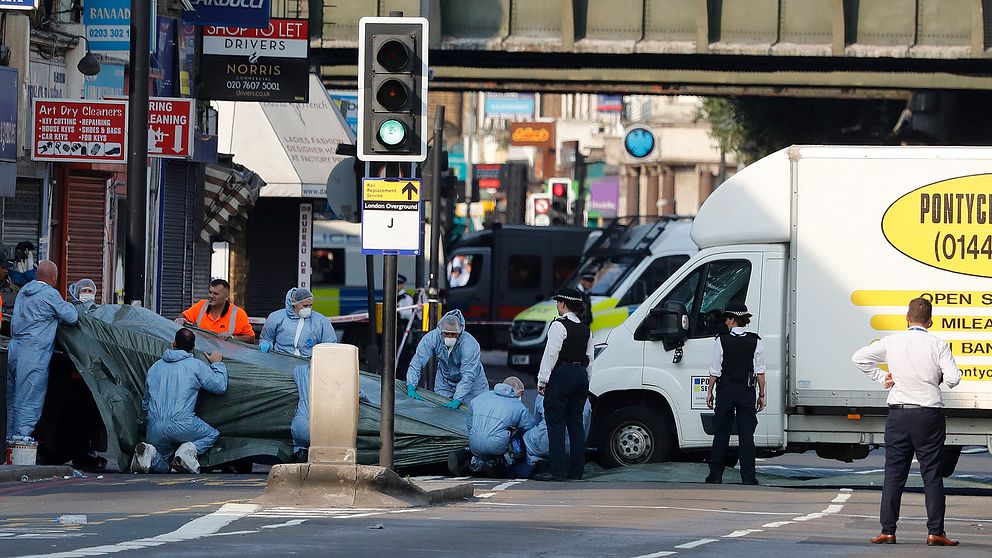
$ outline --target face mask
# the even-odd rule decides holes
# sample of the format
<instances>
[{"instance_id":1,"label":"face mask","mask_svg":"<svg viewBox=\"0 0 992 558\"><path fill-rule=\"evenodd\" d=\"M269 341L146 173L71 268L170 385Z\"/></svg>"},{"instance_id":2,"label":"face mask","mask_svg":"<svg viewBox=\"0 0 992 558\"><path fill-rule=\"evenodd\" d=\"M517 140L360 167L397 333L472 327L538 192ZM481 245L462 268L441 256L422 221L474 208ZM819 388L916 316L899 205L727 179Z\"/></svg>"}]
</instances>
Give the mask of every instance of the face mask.
<instances>
[{"instance_id":1,"label":"face mask","mask_svg":"<svg viewBox=\"0 0 992 558\"><path fill-rule=\"evenodd\" d=\"M79 299L81 302L86 303L93 303L95 300L95 294L80 294Z\"/></svg>"},{"instance_id":2,"label":"face mask","mask_svg":"<svg viewBox=\"0 0 992 558\"><path fill-rule=\"evenodd\" d=\"M454 346L457 342L458 338L443 337L443 341L445 345L449 350L454 347Z\"/></svg>"},{"instance_id":3,"label":"face mask","mask_svg":"<svg viewBox=\"0 0 992 558\"><path fill-rule=\"evenodd\" d=\"M312 313L312 308L310 307L306 307L299 309L297 313L298 313L299 317L306 319L310 317Z\"/></svg>"}]
</instances>

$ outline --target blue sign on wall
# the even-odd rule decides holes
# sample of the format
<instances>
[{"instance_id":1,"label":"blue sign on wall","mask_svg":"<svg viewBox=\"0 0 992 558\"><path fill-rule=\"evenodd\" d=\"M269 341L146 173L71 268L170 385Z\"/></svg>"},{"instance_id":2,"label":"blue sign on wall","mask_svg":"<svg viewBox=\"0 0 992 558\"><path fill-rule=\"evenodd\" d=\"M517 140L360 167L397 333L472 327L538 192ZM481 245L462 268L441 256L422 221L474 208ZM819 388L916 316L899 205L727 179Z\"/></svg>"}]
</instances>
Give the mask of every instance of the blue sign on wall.
<instances>
[{"instance_id":1,"label":"blue sign on wall","mask_svg":"<svg viewBox=\"0 0 992 558\"><path fill-rule=\"evenodd\" d=\"M268 28L270 21L270 0L191 0L195 11L182 11L182 21L196 25L210 25L228 27L253 28Z\"/></svg>"},{"instance_id":2,"label":"blue sign on wall","mask_svg":"<svg viewBox=\"0 0 992 558\"><path fill-rule=\"evenodd\" d=\"M534 116L536 103L535 95L531 93L485 93L484 112L486 118L531 118Z\"/></svg>"},{"instance_id":3,"label":"blue sign on wall","mask_svg":"<svg viewBox=\"0 0 992 558\"><path fill-rule=\"evenodd\" d=\"M125 79L125 68L123 63L114 63L108 60L101 60L101 68L99 73L94 76L84 76L84 98L97 100L112 97L121 97L125 95L124 87Z\"/></svg>"},{"instance_id":4,"label":"blue sign on wall","mask_svg":"<svg viewBox=\"0 0 992 558\"><path fill-rule=\"evenodd\" d=\"M5 160L16 163L17 157L17 138L18 108L18 71L12 68L0 67L0 160Z\"/></svg>"},{"instance_id":5,"label":"blue sign on wall","mask_svg":"<svg viewBox=\"0 0 992 558\"><path fill-rule=\"evenodd\" d=\"M94 52L127 56L129 52L130 40L131 0L87 0L83 13L83 20L90 49ZM156 36L155 28L156 22L156 17L150 17L150 52L155 52ZM157 14L156 0L151 0L150 14Z\"/></svg>"},{"instance_id":6,"label":"blue sign on wall","mask_svg":"<svg viewBox=\"0 0 992 558\"><path fill-rule=\"evenodd\" d=\"M624 147L629 156L639 159L648 157L656 149L656 141L653 132L649 127L641 125L636 125L628 128L624 135Z\"/></svg>"},{"instance_id":7,"label":"blue sign on wall","mask_svg":"<svg viewBox=\"0 0 992 558\"><path fill-rule=\"evenodd\" d=\"M357 135L358 119L358 97L357 93L334 91L328 92L332 100L338 107L346 122L356 136Z\"/></svg>"},{"instance_id":8,"label":"blue sign on wall","mask_svg":"<svg viewBox=\"0 0 992 558\"><path fill-rule=\"evenodd\" d=\"M34 10L38 8L38 0L0 0L0 10Z\"/></svg>"}]
</instances>

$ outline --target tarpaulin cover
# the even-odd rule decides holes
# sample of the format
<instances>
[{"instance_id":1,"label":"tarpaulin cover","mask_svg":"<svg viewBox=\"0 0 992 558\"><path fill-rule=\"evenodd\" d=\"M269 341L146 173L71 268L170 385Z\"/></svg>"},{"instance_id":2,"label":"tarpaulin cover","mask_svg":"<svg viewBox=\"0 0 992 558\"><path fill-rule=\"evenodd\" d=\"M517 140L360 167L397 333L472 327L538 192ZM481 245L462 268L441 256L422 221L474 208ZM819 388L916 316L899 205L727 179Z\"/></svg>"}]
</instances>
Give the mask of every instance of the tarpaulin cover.
<instances>
[{"instance_id":1,"label":"tarpaulin cover","mask_svg":"<svg viewBox=\"0 0 992 558\"><path fill-rule=\"evenodd\" d=\"M75 364L92 393L108 431L109 451L118 450L122 471L127 467L135 445L143 439L145 418L141 408L146 371L171 345L179 325L146 309L131 306L105 305L86 313L80 312L79 325L59 327L58 343ZM233 341L224 341L208 333L197 331L196 356L202 359L204 352L221 351L229 373L229 386L226 394L219 396L200 392L196 414L221 432L219 440L200 460L205 467L249 457L268 456L270 461L288 461L291 456L290 424L298 403L297 389L293 377L293 369L308 359L277 353L261 353L255 346ZM396 389L394 467L401 467L444 462L449 452L467 446L466 411L445 409L437 405L449 401L423 389L425 401L412 400ZM357 447L361 464L375 464L379 458L380 384L378 376L361 373L361 387L370 401L360 405Z\"/></svg>"}]
</instances>

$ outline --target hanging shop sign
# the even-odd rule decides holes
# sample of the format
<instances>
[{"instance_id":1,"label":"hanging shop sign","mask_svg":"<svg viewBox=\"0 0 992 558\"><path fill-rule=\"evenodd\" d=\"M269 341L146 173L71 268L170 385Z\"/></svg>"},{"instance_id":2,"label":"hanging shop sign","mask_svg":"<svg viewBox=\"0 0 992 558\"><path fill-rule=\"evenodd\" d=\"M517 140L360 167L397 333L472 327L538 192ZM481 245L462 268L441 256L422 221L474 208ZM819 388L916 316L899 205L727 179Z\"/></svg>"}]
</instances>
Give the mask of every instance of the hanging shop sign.
<instances>
[{"instance_id":1,"label":"hanging shop sign","mask_svg":"<svg viewBox=\"0 0 992 558\"><path fill-rule=\"evenodd\" d=\"M309 45L307 19L272 19L268 27L263 29L207 26L203 28L203 47L199 71L200 98L215 100L276 102L308 102Z\"/></svg>"}]
</instances>

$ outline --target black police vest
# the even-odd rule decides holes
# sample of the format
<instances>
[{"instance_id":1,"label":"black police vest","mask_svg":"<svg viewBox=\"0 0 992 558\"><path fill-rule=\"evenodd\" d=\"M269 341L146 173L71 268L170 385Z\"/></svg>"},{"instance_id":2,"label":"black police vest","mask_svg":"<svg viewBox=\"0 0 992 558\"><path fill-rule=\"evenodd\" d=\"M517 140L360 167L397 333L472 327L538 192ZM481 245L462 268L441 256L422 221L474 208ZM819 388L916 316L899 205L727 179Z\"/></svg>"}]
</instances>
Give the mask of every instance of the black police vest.
<instances>
[{"instance_id":1,"label":"black police vest","mask_svg":"<svg viewBox=\"0 0 992 558\"><path fill-rule=\"evenodd\" d=\"M567 335L563 342L561 350L558 358L558 362L578 363L584 366L589 365L588 356L586 352L591 332L589 327L585 324L574 322L565 318L560 318L555 321L560 323L565 327Z\"/></svg>"},{"instance_id":2,"label":"black police vest","mask_svg":"<svg viewBox=\"0 0 992 558\"><path fill-rule=\"evenodd\" d=\"M748 332L741 336L736 336L729 333L721 334L719 338L723 350L722 373L721 378L733 383L747 383L754 373L753 361L759 337L756 333Z\"/></svg>"}]
</instances>

